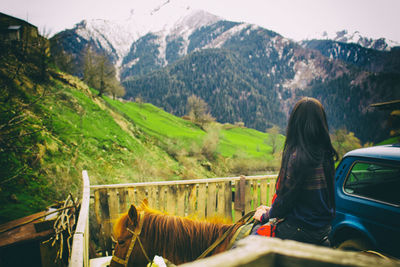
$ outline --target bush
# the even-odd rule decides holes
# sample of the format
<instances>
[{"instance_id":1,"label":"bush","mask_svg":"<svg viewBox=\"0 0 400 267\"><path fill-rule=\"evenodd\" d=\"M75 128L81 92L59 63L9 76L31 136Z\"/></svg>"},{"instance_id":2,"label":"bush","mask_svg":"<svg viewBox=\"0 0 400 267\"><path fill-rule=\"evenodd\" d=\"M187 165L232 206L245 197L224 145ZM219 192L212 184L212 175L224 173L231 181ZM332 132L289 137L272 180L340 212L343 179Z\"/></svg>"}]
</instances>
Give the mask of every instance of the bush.
<instances>
[{"instance_id":1,"label":"bush","mask_svg":"<svg viewBox=\"0 0 400 267\"><path fill-rule=\"evenodd\" d=\"M202 155L210 161L214 161L216 158L217 153L217 149L219 142L219 129L214 128L209 131L206 136L203 142L203 145L201 151Z\"/></svg>"}]
</instances>

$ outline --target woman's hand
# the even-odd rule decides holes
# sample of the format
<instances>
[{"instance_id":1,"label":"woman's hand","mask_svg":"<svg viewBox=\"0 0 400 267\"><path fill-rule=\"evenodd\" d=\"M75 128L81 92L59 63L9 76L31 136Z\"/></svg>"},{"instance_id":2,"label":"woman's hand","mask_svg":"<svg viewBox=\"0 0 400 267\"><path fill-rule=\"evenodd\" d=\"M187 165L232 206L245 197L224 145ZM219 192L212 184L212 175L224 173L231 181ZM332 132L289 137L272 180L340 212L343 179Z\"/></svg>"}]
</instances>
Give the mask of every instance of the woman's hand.
<instances>
[{"instance_id":1,"label":"woman's hand","mask_svg":"<svg viewBox=\"0 0 400 267\"><path fill-rule=\"evenodd\" d=\"M263 210L267 211L271 208L270 207L263 205L262 205L256 208L258 209L255 210L259 211L257 210Z\"/></svg>"},{"instance_id":2,"label":"woman's hand","mask_svg":"<svg viewBox=\"0 0 400 267\"><path fill-rule=\"evenodd\" d=\"M262 220L262 218L263 214L267 213L269 211L270 207L266 206L262 206L264 205L260 206L256 209L255 215L254 213L253 217L254 219L261 222Z\"/></svg>"}]
</instances>

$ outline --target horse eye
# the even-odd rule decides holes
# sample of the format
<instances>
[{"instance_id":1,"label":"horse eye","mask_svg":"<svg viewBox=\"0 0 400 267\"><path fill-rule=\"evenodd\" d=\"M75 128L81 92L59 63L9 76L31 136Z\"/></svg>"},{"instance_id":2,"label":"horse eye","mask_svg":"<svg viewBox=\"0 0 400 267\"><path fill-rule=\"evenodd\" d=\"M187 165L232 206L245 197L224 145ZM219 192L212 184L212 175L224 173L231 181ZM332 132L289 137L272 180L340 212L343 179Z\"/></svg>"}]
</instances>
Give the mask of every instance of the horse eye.
<instances>
[{"instance_id":1,"label":"horse eye","mask_svg":"<svg viewBox=\"0 0 400 267\"><path fill-rule=\"evenodd\" d=\"M123 245L125 242L125 240L123 240L116 242L120 245Z\"/></svg>"}]
</instances>

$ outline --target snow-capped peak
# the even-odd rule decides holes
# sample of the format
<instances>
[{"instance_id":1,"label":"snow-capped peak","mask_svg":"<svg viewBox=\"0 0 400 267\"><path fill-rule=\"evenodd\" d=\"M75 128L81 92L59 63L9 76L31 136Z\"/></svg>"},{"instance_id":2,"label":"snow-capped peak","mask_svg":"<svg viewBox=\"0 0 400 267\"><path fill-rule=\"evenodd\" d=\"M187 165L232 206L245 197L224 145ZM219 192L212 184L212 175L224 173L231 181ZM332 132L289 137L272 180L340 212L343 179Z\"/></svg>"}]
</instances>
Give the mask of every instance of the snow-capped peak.
<instances>
[{"instance_id":1,"label":"snow-capped peak","mask_svg":"<svg viewBox=\"0 0 400 267\"><path fill-rule=\"evenodd\" d=\"M92 39L101 44L103 48L110 51L114 50L120 60L129 52L131 44L148 33L154 33L159 36L176 35L184 35L188 36L192 31L202 26L208 25L222 19L203 10L194 9L189 6L187 0L148 0L145 4L141 3L137 8L131 9L127 18L113 21L101 19L83 21L75 26L76 33L86 40Z\"/></svg>"},{"instance_id":2,"label":"snow-capped peak","mask_svg":"<svg viewBox=\"0 0 400 267\"><path fill-rule=\"evenodd\" d=\"M333 33L329 33L326 31L323 32L320 37L314 38L315 39L320 39L331 40L339 42L348 43L354 43L362 46L368 48L385 51L389 51L393 47L400 46L400 43L384 38L375 39L367 37L363 34L358 31L355 31L351 33L346 30L342 30Z\"/></svg>"},{"instance_id":3,"label":"snow-capped peak","mask_svg":"<svg viewBox=\"0 0 400 267\"><path fill-rule=\"evenodd\" d=\"M188 1L182 0L168 0L158 1L157 0L150 4L151 8L142 7L141 9L137 9L131 10L131 14L129 18L121 21L119 23L124 24L127 29L135 35L142 36L150 32L155 33L162 32L166 33L176 29L178 27L182 27L182 24L191 28L205 25L211 22L215 22L217 17L206 12L205 11L193 9L188 3Z\"/></svg>"}]
</instances>

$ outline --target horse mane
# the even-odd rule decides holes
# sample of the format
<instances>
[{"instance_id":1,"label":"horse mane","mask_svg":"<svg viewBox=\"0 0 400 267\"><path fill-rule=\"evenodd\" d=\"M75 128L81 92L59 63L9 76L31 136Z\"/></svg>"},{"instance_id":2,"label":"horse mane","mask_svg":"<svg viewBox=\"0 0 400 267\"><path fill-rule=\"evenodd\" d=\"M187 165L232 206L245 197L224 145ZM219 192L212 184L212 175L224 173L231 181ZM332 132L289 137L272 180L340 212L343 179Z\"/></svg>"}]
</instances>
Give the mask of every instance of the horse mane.
<instances>
[{"instance_id":1,"label":"horse mane","mask_svg":"<svg viewBox=\"0 0 400 267\"><path fill-rule=\"evenodd\" d=\"M156 255L160 255L177 264L194 260L231 226L231 225L218 222L213 223L203 220L197 220L186 217L173 216L156 210L151 209L145 205L141 205L138 209L138 212L145 211L142 233L147 237L145 242L152 250ZM118 237L126 227L129 220L128 214L124 213L117 221L114 226L114 234Z\"/></svg>"}]
</instances>

